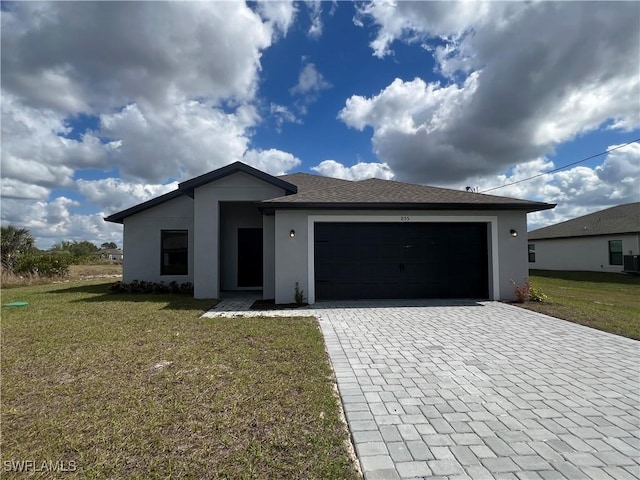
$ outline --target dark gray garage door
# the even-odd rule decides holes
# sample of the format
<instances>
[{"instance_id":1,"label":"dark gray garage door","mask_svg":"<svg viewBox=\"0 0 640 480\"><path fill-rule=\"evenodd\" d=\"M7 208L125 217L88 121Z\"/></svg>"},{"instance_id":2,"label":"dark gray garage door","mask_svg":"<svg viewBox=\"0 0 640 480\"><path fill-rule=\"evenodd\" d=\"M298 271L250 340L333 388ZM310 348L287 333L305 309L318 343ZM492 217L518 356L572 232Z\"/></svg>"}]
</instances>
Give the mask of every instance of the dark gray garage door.
<instances>
[{"instance_id":1,"label":"dark gray garage door","mask_svg":"<svg viewBox=\"0 0 640 480\"><path fill-rule=\"evenodd\" d=\"M488 275L487 224L483 223L315 223L315 291L317 300L341 299L408 298L488 298Z\"/></svg>"}]
</instances>

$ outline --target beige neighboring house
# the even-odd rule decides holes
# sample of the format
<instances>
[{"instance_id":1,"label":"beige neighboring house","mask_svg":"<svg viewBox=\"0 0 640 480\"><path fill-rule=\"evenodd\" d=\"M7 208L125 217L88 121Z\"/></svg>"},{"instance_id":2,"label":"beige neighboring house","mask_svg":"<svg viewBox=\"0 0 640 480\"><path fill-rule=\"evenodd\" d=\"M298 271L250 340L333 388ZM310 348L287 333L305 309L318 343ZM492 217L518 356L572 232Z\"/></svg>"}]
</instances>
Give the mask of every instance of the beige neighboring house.
<instances>
[{"instance_id":1,"label":"beige neighboring house","mask_svg":"<svg viewBox=\"0 0 640 480\"><path fill-rule=\"evenodd\" d=\"M617 206L529 232L528 241L529 268L544 270L586 271L621 272L638 272L638 257L640 253L640 202L636 202Z\"/></svg>"},{"instance_id":2,"label":"beige neighboring house","mask_svg":"<svg viewBox=\"0 0 640 480\"><path fill-rule=\"evenodd\" d=\"M524 279L528 274L526 255L526 213L553 208L551 204L378 179L351 181L301 173L273 177L240 161L179 184L176 190L107 217L107 221L123 224L124 250L128 251L123 263L123 280L193 282L195 298L219 298L221 291L261 290L263 298L282 303L294 302L296 284L308 301L346 299L442 298L508 299L513 297L512 279Z\"/></svg>"}]
</instances>

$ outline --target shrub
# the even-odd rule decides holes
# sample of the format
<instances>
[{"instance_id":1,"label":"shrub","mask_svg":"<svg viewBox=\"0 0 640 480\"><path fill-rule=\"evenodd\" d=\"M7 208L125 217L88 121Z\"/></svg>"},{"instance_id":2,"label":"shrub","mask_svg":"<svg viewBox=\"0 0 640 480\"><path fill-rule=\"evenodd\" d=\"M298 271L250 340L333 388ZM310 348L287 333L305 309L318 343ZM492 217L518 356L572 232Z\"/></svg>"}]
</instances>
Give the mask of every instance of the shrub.
<instances>
[{"instance_id":1,"label":"shrub","mask_svg":"<svg viewBox=\"0 0 640 480\"><path fill-rule=\"evenodd\" d=\"M154 282L134 280L130 283L125 283L121 281L114 282L109 288L110 292L117 293L146 294L164 294L168 293L175 294L193 294L193 284L189 282L180 283L173 281L167 284L162 281L160 282Z\"/></svg>"},{"instance_id":2,"label":"shrub","mask_svg":"<svg viewBox=\"0 0 640 480\"><path fill-rule=\"evenodd\" d=\"M60 277L67 276L69 272L69 259L65 257L48 255L28 254L19 257L16 262L14 268L14 273L26 275L36 275L42 277Z\"/></svg>"},{"instance_id":3,"label":"shrub","mask_svg":"<svg viewBox=\"0 0 640 480\"><path fill-rule=\"evenodd\" d=\"M305 304L304 292L303 290L299 288L299 285L297 281L295 284L294 293L295 303L299 306L301 306Z\"/></svg>"},{"instance_id":4,"label":"shrub","mask_svg":"<svg viewBox=\"0 0 640 480\"><path fill-rule=\"evenodd\" d=\"M518 285L515 281L511 280L514 286L514 295L516 303L524 303L528 301L541 302L547 301L548 297L539 289L533 287L528 279L525 279L524 285Z\"/></svg>"},{"instance_id":5,"label":"shrub","mask_svg":"<svg viewBox=\"0 0 640 480\"><path fill-rule=\"evenodd\" d=\"M543 293L540 289L530 286L529 300L535 302L546 302L548 299L547 295Z\"/></svg>"}]
</instances>

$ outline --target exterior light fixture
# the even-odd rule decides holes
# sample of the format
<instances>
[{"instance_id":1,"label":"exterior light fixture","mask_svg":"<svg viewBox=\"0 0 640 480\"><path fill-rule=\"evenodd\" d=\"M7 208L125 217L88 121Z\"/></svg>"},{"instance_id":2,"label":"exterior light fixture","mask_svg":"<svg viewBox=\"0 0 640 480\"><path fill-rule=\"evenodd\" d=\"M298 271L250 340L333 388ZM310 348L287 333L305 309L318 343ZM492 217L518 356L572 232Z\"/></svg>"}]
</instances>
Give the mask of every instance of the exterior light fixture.
<instances>
[{"instance_id":1,"label":"exterior light fixture","mask_svg":"<svg viewBox=\"0 0 640 480\"><path fill-rule=\"evenodd\" d=\"M510 231L510 235L515 238L516 237L518 236L518 232L514 229L511 229Z\"/></svg>"},{"instance_id":2,"label":"exterior light fixture","mask_svg":"<svg viewBox=\"0 0 640 480\"><path fill-rule=\"evenodd\" d=\"M291 230L290 230L289 234L291 238L294 238L296 233L294 229L293 229Z\"/></svg>"}]
</instances>

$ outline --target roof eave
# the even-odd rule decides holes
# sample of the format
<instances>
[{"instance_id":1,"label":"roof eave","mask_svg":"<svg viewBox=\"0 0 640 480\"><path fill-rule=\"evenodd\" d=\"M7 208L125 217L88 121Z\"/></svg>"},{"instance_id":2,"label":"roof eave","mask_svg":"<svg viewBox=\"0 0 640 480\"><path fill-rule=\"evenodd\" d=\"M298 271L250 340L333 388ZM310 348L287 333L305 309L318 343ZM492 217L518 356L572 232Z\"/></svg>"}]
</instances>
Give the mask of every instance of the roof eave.
<instances>
[{"instance_id":1,"label":"roof eave","mask_svg":"<svg viewBox=\"0 0 640 480\"><path fill-rule=\"evenodd\" d=\"M165 194L121 211L104 218L105 221L122 224L125 218L153 207L156 206L183 195L183 191L175 190Z\"/></svg>"},{"instance_id":2,"label":"roof eave","mask_svg":"<svg viewBox=\"0 0 640 480\"><path fill-rule=\"evenodd\" d=\"M523 210L528 213L550 209L555 207L555 204L522 204L518 203L508 204L488 204L466 203L421 203L399 202L381 202L377 203L369 202L276 202L266 201L261 203L260 208L264 211L271 211L279 209L316 209L339 210L351 210L355 209L364 210L407 210L411 209L418 210Z\"/></svg>"},{"instance_id":3,"label":"roof eave","mask_svg":"<svg viewBox=\"0 0 640 480\"><path fill-rule=\"evenodd\" d=\"M640 235L640 231L614 231L610 232L602 233L580 234L569 235L555 236L546 236L544 237L528 236L528 239L532 241L545 240L571 239L575 238L594 237L598 237L620 235Z\"/></svg>"}]
</instances>

